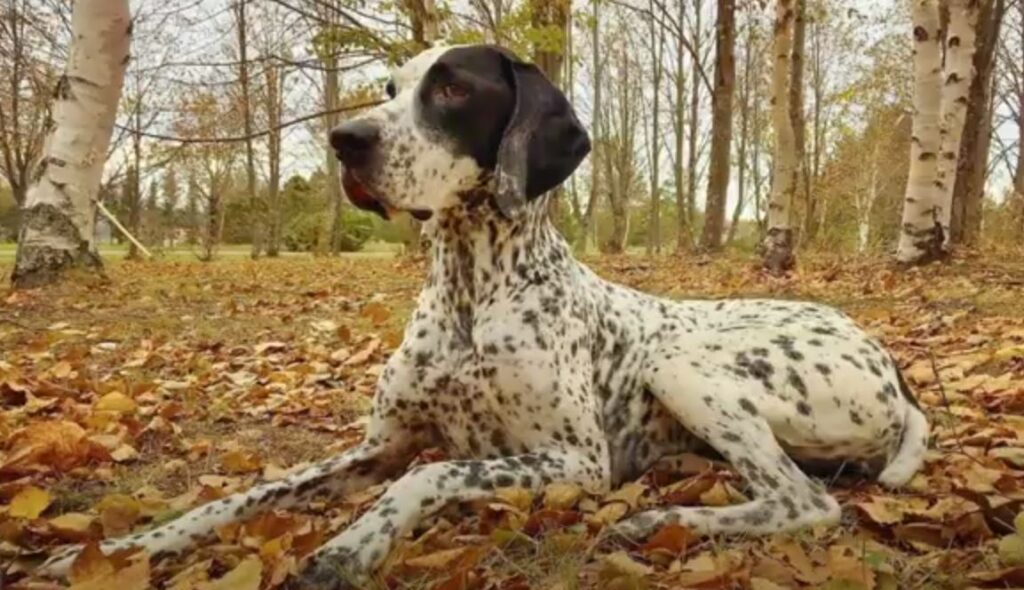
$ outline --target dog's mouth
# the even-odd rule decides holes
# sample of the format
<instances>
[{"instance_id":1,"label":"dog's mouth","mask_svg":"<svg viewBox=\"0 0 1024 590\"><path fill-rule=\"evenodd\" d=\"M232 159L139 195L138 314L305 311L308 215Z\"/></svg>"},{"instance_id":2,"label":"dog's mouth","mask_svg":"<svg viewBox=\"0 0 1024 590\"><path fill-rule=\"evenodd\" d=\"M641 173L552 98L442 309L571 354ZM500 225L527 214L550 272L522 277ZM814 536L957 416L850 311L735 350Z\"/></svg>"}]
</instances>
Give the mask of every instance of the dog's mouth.
<instances>
[{"instance_id":1,"label":"dog's mouth","mask_svg":"<svg viewBox=\"0 0 1024 590\"><path fill-rule=\"evenodd\" d=\"M403 210L391 206L387 200L376 195L358 176L356 172L346 168L342 177L342 185L350 201L358 208L376 213L385 220L389 220L396 214ZM425 209L408 209L409 214L419 221L428 221L432 216L432 211Z\"/></svg>"}]
</instances>

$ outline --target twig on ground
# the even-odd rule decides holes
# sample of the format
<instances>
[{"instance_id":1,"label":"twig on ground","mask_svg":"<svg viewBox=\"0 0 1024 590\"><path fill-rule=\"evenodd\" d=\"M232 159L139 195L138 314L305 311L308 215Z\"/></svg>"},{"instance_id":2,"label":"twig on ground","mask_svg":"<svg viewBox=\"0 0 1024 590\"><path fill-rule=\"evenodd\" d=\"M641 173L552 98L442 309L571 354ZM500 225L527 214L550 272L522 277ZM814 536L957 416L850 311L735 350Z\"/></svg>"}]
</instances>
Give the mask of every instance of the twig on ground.
<instances>
[{"instance_id":1,"label":"twig on ground","mask_svg":"<svg viewBox=\"0 0 1024 590\"><path fill-rule=\"evenodd\" d=\"M983 467L988 467L972 455L967 453L960 436L954 427L956 420L951 408L941 376L938 370L934 354L931 349L927 349L932 370L935 377L947 416L954 434L954 438L958 451L973 462Z\"/></svg>"}]
</instances>

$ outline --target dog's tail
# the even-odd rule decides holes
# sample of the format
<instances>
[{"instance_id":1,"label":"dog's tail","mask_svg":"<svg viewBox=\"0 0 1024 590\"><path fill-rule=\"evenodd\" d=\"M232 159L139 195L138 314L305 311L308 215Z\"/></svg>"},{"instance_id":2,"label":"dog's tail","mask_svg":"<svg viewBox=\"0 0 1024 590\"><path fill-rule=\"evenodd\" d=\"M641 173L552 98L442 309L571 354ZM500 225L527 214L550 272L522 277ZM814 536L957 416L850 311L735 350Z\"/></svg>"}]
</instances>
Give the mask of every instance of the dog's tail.
<instances>
[{"instance_id":1,"label":"dog's tail","mask_svg":"<svg viewBox=\"0 0 1024 590\"><path fill-rule=\"evenodd\" d=\"M879 482L890 488L897 488L906 484L920 468L924 461L924 456L927 450L930 434L930 430L928 422L916 399L897 368L897 377L902 395L908 402L905 407L904 427L900 444L896 451L878 477Z\"/></svg>"}]
</instances>

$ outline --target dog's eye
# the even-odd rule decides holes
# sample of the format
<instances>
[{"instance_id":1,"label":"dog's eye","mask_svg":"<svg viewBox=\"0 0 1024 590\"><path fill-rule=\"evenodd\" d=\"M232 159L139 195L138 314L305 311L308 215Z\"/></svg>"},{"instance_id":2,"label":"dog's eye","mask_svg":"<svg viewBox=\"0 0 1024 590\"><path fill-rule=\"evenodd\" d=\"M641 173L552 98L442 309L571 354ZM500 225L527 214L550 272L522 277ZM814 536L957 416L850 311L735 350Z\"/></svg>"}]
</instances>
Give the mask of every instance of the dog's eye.
<instances>
[{"instance_id":1,"label":"dog's eye","mask_svg":"<svg viewBox=\"0 0 1024 590\"><path fill-rule=\"evenodd\" d=\"M393 80L389 80L386 85L385 90L388 97L394 99L397 93L397 89L395 84Z\"/></svg>"},{"instance_id":2,"label":"dog's eye","mask_svg":"<svg viewBox=\"0 0 1024 590\"><path fill-rule=\"evenodd\" d=\"M452 83L448 83L441 86L437 89L436 93L439 99L449 102L458 102L466 99L469 95L469 90L464 86Z\"/></svg>"}]
</instances>

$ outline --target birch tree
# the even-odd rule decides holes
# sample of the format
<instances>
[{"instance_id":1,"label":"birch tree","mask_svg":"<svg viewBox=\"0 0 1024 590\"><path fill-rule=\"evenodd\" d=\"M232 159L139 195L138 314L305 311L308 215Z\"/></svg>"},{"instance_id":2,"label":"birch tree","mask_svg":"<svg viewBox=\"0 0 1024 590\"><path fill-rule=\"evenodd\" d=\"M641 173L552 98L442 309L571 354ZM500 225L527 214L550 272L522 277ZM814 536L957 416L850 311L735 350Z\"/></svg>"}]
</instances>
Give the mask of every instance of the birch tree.
<instances>
[{"instance_id":1,"label":"birch tree","mask_svg":"<svg viewBox=\"0 0 1024 590\"><path fill-rule=\"evenodd\" d=\"M775 139L772 188L768 211L768 228L764 242L762 263L765 269L776 275L792 269L795 264L793 249L793 199L796 187L797 168L795 142L790 109L790 83L794 29L794 19L793 0L777 0L773 50L774 68L772 74L772 116Z\"/></svg>"},{"instance_id":2,"label":"birch tree","mask_svg":"<svg viewBox=\"0 0 1024 590\"><path fill-rule=\"evenodd\" d=\"M56 281L70 268L89 268L102 273L102 263L94 244L96 199L111 138L128 59L131 34L131 18L127 0L80 0L72 6L72 44L65 71L58 84L52 113L54 126L44 145L42 156L25 199L12 284L19 288L39 286Z\"/></svg>"},{"instance_id":3,"label":"birch tree","mask_svg":"<svg viewBox=\"0 0 1024 590\"><path fill-rule=\"evenodd\" d=\"M949 22L945 45L945 62L940 125L941 149L937 173L937 196L940 209L940 221L943 231L943 248L947 253L951 245L951 219L961 141L968 104L968 93L972 83L975 46L975 35L978 14L977 0L949 0Z\"/></svg>"},{"instance_id":4,"label":"birch tree","mask_svg":"<svg viewBox=\"0 0 1024 590\"><path fill-rule=\"evenodd\" d=\"M910 173L907 186L897 258L902 263L921 264L943 258L948 254L953 191L957 173L957 161L967 102L967 92L971 82L977 9L973 0L950 0L948 31L945 43L946 55L945 72L942 65L939 4L937 0L914 0L913 13L915 46L914 57L915 80L913 136Z\"/></svg>"}]
</instances>

